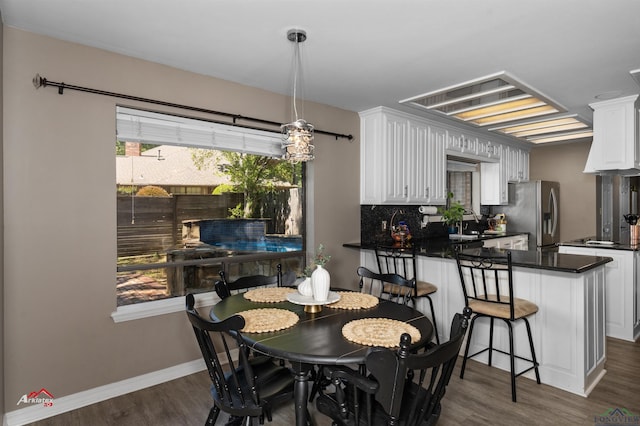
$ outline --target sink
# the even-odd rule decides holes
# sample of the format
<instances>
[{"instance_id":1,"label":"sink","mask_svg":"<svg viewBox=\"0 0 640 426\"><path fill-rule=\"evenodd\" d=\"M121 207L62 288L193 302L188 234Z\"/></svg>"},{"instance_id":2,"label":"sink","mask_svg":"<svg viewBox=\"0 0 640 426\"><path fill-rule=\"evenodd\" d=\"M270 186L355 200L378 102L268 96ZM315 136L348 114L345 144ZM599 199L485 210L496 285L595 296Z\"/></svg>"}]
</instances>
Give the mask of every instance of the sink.
<instances>
[{"instance_id":1,"label":"sink","mask_svg":"<svg viewBox=\"0 0 640 426\"><path fill-rule=\"evenodd\" d=\"M476 234L449 234L449 239L460 240L471 240L478 239L480 235Z\"/></svg>"}]
</instances>

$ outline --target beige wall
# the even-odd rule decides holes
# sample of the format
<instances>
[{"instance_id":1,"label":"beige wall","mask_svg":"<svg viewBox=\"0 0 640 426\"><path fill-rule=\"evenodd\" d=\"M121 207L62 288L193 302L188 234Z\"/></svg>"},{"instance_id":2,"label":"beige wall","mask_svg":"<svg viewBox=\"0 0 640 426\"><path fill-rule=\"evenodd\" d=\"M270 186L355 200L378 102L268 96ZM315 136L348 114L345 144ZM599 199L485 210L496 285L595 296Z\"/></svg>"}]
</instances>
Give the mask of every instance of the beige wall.
<instances>
[{"instance_id":1,"label":"beige wall","mask_svg":"<svg viewBox=\"0 0 640 426\"><path fill-rule=\"evenodd\" d=\"M284 122L291 120L289 98L275 94L5 27L4 32L4 194L5 248L4 257L5 339L4 350L5 408L13 410L21 394L44 387L57 398L199 358L193 335L182 312L115 324L109 316L115 308L116 217L115 212L115 107L118 99L67 90L61 97L54 87L35 89L31 81L36 72L50 80ZM310 231L316 245L322 241L333 258L328 266L334 286L351 282L360 259L358 251L341 248L343 242L359 240L359 121L356 113L307 102L304 116L318 128L357 136L351 143L326 136L316 137L316 160L311 168L315 186L310 201L312 222ZM119 101L128 106L153 107L128 101Z\"/></svg>"},{"instance_id":2,"label":"beige wall","mask_svg":"<svg viewBox=\"0 0 640 426\"><path fill-rule=\"evenodd\" d=\"M4 361L4 318L3 314L4 310L4 265L3 261L4 245L4 223L3 216L0 216L0 313L0 341L0 420L2 419L2 415L5 411L4 406L4 371L3 367ZM3 161L3 104L2 75L3 63L2 59L3 55L3 29L2 16L0 12L0 188L3 188L3 169L2 165ZM0 189L0 211L3 211L3 200L2 189Z\"/></svg>"},{"instance_id":3,"label":"beige wall","mask_svg":"<svg viewBox=\"0 0 640 426\"><path fill-rule=\"evenodd\" d=\"M594 175L582 173L586 162L591 142L571 143L551 146L535 147L530 154L530 178L556 181L560 182L560 239L563 241L595 235L596 229L596 180Z\"/></svg>"}]
</instances>

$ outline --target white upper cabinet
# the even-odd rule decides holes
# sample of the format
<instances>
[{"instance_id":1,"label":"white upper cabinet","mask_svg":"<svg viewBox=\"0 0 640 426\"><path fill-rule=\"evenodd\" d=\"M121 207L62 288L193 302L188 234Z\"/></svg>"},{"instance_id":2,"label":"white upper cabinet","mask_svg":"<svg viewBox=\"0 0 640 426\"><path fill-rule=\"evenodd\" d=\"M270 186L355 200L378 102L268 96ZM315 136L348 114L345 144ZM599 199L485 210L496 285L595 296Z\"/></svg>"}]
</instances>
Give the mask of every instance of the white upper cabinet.
<instances>
[{"instance_id":1,"label":"white upper cabinet","mask_svg":"<svg viewBox=\"0 0 640 426\"><path fill-rule=\"evenodd\" d=\"M360 113L361 125L360 204L411 204L444 205L446 201L447 154L468 159L481 164L481 204L498 205L508 203L507 183L511 181L527 181L529 177L529 153L525 150L486 140L450 126L432 121L384 107L378 107Z\"/></svg>"},{"instance_id":2,"label":"white upper cabinet","mask_svg":"<svg viewBox=\"0 0 640 426\"><path fill-rule=\"evenodd\" d=\"M523 182L529 180L529 152L515 147L504 146L502 155L507 157L506 167L507 182Z\"/></svg>"},{"instance_id":3,"label":"white upper cabinet","mask_svg":"<svg viewBox=\"0 0 640 426\"><path fill-rule=\"evenodd\" d=\"M406 119L390 115L386 115L383 119L383 123L385 134L383 148L385 155L378 172L385 176L382 183L383 191L383 202L395 204L407 201L409 197L409 172L412 155L412 144L409 135L409 123Z\"/></svg>"},{"instance_id":4,"label":"white upper cabinet","mask_svg":"<svg viewBox=\"0 0 640 426\"><path fill-rule=\"evenodd\" d=\"M640 174L640 141L638 135L639 118L638 105L638 95L624 97L589 104L593 110L593 140L584 171L586 173L594 173L612 171L618 171L622 174Z\"/></svg>"},{"instance_id":5,"label":"white upper cabinet","mask_svg":"<svg viewBox=\"0 0 640 426\"><path fill-rule=\"evenodd\" d=\"M407 202L422 204L446 204L446 156L445 152L446 130L422 123L412 121L409 126L410 135L410 150L413 161L410 161L411 167L408 184L409 188Z\"/></svg>"},{"instance_id":6,"label":"white upper cabinet","mask_svg":"<svg viewBox=\"0 0 640 426\"><path fill-rule=\"evenodd\" d=\"M529 152L523 149L518 148L505 145L494 145L497 147L495 157L500 159L496 162L481 162L481 204L486 205L503 205L508 204L508 182L524 182L529 180Z\"/></svg>"},{"instance_id":7,"label":"white upper cabinet","mask_svg":"<svg viewBox=\"0 0 640 426\"><path fill-rule=\"evenodd\" d=\"M442 135L442 130L433 128L430 124L415 117L385 108L380 107L361 113L361 193L360 200L361 204L444 204L446 200L446 161L445 148L446 132Z\"/></svg>"},{"instance_id":8,"label":"white upper cabinet","mask_svg":"<svg viewBox=\"0 0 640 426\"><path fill-rule=\"evenodd\" d=\"M500 205L508 203L507 168L507 162L508 156L501 156L498 162L483 162L480 164L481 180L481 204L486 205ZM499 148L501 152L503 147Z\"/></svg>"},{"instance_id":9,"label":"white upper cabinet","mask_svg":"<svg viewBox=\"0 0 640 426\"><path fill-rule=\"evenodd\" d=\"M447 199L447 193L446 186L447 182L446 175L446 158L445 145L447 137L447 130L431 125L429 127L429 139L428 150L429 166L425 168L428 172L427 180L428 186L428 199L431 204L445 204Z\"/></svg>"}]
</instances>

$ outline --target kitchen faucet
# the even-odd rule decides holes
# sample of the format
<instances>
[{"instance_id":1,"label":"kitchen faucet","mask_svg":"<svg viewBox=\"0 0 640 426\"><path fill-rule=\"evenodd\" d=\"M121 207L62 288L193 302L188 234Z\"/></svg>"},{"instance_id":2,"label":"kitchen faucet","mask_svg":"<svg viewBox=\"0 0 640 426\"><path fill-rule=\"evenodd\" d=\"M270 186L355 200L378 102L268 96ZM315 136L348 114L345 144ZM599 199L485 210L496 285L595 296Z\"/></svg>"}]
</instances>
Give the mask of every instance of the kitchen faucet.
<instances>
[{"instance_id":1,"label":"kitchen faucet","mask_svg":"<svg viewBox=\"0 0 640 426\"><path fill-rule=\"evenodd\" d=\"M474 220L476 223L480 223L480 220L478 216L474 211L473 209L470 209L464 213L469 213L473 215L474 219Z\"/></svg>"}]
</instances>

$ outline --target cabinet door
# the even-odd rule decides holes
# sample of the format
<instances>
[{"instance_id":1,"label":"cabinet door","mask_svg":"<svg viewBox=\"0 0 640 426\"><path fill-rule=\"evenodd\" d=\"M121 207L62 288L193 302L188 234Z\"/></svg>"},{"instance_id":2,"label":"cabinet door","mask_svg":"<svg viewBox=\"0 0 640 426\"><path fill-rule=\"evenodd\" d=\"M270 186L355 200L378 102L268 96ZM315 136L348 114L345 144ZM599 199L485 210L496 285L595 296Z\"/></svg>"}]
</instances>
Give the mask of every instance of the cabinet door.
<instances>
[{"instance_id":1,"label":"cabinet door","mask_svg":"<svg viewBox=\"0 0 640 426\"><path fill-rule=\"evenodd\" d=\"M429 133L429 159L428 163L429 167L429 172L428 176L429 182L429 192L428 203L433 204L445 205L447 197L446 185L447 183L446 158L446 143L447 131L438 127L430 126Z\"/></svg>"},{"instance_id":2,"label":"cabinet door","mask_svg":"<svg viewBox=\"0 0 640 426\"><path fill-rule=\"evenodd\" d=\"M446 200L446 157L445 150L446 130L435 128L424 123L409 122L409 155L407 159L409 165L407 178L408 192L407 202L427 204L444 204Z\"/></svg>"},{"instance_id":3,"label":"cabinet door","mask_svg":"<svg viewBox=\"0 0 640 426\"><path fill-rule=\"evenodd\" d=\"M529 181L529 152L520 148L519 152L518 161L519 166L518 167L518 178L520 182L525 182Z\"/></svg>"},{"instance_id":4,"label":"cabinet door","mask_svg":"<svg viewBox=\"0 0 640 426\"><path fill-rule=\"evenodd\" d=\"M528 181L529 177L529 153L522 149L511 147L503 147L507 154L506 173L508 182L519 182Z\"/></svg>"},{"instance_id":5,"label":"cabinet door","mask_svg":"<svg viewBox=\"0 0 640 426\"><path fill-rule=\"evenodd\" d=\"M483 241L483 248L495 248L515 250L528 250L528 236L525 234L521 235L518 235L506 237L501 237L489 239Z\"/></svg>"},{"instance_id":6,"label":"cabinet door","mask_svg":"<svg viewBox=\"0 0 640 426\"><path fill-rule=\"evenodd\" d=\"M517 250L528 250L528 235L521 235L519 236L513 237L513 240L512 249Z\"/></svg>"},{"instance_id":7,"label":"cabinet door","mask_svg":"<svg viewBox=\"0 0 640 426\"><path fill-rule=\"evenodd\" d=\"M594 153L594 159L590 153L587 164L595 170L607 170L637 168L640 164L640 150L638 146L640 141L637 137L637 126L636 121L640 113L636 108L637 95L630 97L609 100L590 104L593 109L593 149L601 148Z\"/></svg>"},{"instance_id":8,"label":"cabinet door","mask_svg":"<svg viewBox=\"0 0 640 426\"><path fill-rule=\"evenodd\" d=\"M501 154L499 162L490 163L488 162L483 162L480 164L481 178L481 204L488 205L500 205L508 203L506 168L505 156Z\"/></svg>"},{"instance_id":9,"label":"cabinet door","mask_svg":"<svg viewBox=\"0 0 640 426\"><path fill-rule=\"evenodd\" d=\"M381 166L384 160L385 153L383 150L384 128L382 124L382 114L373 112L365 112L360 115L360 129L361 137L360 160L360 204L381 204L382 183L383 175L382 177Z\"/></svg>"},{"instance_id":10,"label":"cabinet door","mask_svg":"<svg viewBox=\"0 0 640 426\"><path fill-rule=\"evenodd\" d=\"M408 120L387 115L386 114L384 122L385 139L384 150L386 155L380 170L384 177L383 182L383 202L392 203L405 202L408 198L408 180L407 180L410 155L410 141L408 135Z\"/></svg>"},{"instance_id":11,"label":"cabinet door","mask_svg":"<svg viewBox=\"0 0 640 426\"><path fill-rule=\"evenodd\" d=\"M636 337L635 334L634 323L637 307L633 296L634 288L638 291L634 268L634 264L637 252L611 249L563 246L559 246L559 253L612 257L613 261L605 264L606 277L605 296L606 336L634 341Z\"/></svg>"},{"instance_id":12,"label":"cabinet door","mask_svg":"<svg viewBox=\"0 0 640 426\"><path fill-rule=\"evenodd\" d=\"M430 161L429 148L429 130L428 126L419 124L412 121L409 125L409 144L408 173L407 179L408 185L408 202L423 203L428 203L430 198L430 181L429 170L431 166Z\"/></svg>"}]
</instances>

